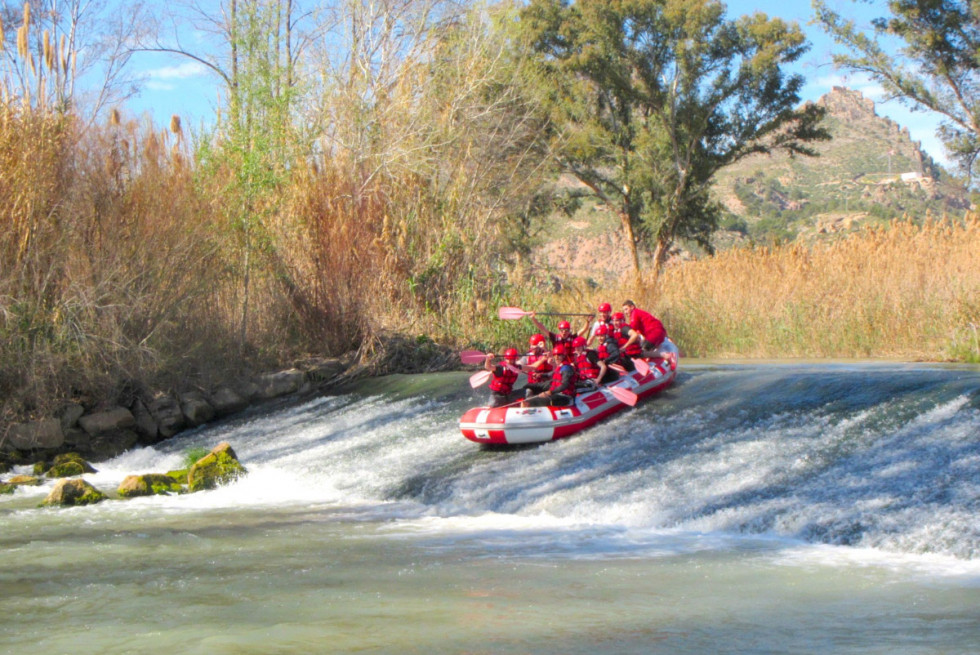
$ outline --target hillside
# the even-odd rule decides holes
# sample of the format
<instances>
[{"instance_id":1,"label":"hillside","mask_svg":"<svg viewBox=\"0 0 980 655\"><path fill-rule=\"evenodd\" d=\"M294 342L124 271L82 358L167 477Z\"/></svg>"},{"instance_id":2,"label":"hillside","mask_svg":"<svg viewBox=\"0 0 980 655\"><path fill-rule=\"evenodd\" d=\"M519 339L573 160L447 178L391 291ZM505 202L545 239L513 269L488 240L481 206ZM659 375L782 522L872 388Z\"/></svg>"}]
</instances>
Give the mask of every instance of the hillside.
<instances>
[{"instance_id":1,"label":"hillside","mask_svg":"<svg viewBox=\"0 0 980 655\"><path fill-rule=\"evenodd\" d=\"M825 124L833 139L816 145L817 157L753 156L725 169L718 175L716 197L730 213L727 225L753 240L808 238L849 228L871 220L889 220L906 215L913 217L959 215L969 206L967 194L910 138L908 130L888 119L877 115L874 102L856 91L836 87L817 102L828 109Z\"/></svg>"},{"instance_id":2,"label":"hillside","mask_svg":"<svg viewBox=\"0 0 980 655\"><path fill-rule=\"evenodd\" d=\"M871 222L889 221L900 217L961 216L969 206L968 194L911 139L907 129L876 113L874 102L858 92L837 86L817 102L827 108L825 124L833 139L816 144L817 157L800 157L756 155L720 171L714 193L727 213L716 239L716 248L723 249L740 244L827 238ZM552 216L536 240L532 262L536 270L546 269L555 282L571 277L590 279L601 284L617 282L629 267L618 219L611 210L589 198L583 189L570 180L562 181L570 196L582 195L573 213ZM687 258L694 254L681 248L676 255Z\"/></svg>"}]
</instances>

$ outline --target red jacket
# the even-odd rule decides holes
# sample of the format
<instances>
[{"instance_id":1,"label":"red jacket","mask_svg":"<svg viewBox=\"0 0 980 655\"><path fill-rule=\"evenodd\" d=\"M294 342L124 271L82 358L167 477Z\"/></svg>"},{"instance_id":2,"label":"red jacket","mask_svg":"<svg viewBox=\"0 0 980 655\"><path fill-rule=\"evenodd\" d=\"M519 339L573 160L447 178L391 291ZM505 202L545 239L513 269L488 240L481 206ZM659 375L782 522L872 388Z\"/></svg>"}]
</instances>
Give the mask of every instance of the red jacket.
<instances>
[{"instance_id":1,"label":"red jacket","mask_svg":"<svg viewBox=\"0 0 980 655\"><path fill-rule=\"evenodd\" d=\"M529 368L540 360L547 360L548 354L535 355L533 351L526 356L526 364L528 365L527 374L529 383L539 383L547 380L552 369L552 365L548 361L536 368Z\"/></svg>"},{"instance_id":2,"label":"red jacket","mask_svg":"<svg viewBox=\"0 0 980 655\"><path fill-rule=\"evenodd\" d=\"M489 387L491 391L504 395L508 395L512 392L514 384L518 377L517 373L504 366L499 365L494 368Z\"/></svg>"},{"instance_id":3,"label":"red jacket","mask_svg":"<svg viewBox=\"0 0 980 655\"><path fill-rule=\"evenodd\" d=\"M638 308L633 308L631 314L629 327L638 332L649 342L655 347L659 346L663 342L667 335L666 331L661 321L656 318L650 313Z\"/></svg>"}]
</instances>

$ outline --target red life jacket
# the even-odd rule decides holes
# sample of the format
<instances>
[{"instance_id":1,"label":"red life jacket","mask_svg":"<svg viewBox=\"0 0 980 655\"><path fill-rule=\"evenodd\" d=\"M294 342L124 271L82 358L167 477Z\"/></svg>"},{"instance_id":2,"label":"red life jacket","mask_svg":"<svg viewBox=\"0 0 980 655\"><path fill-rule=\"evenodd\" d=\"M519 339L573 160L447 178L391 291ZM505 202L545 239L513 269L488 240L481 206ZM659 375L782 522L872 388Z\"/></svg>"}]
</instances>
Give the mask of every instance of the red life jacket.
<instances>
[{"instance_id":1,"label":"red life jacket","mask_svg":"<svg viewBox=\"0 0 980 655\"><path fill-rule=\"evenodd\" d=\"M491 391L504 395L508 395L512 392L514 384L518 378L518 374L508 368L501 365L502 373L499 377L494 373L490 382L489 387Z\"/></svg>"},{"instance_id":2,"label":"red life jacket","mask_svg":"<svg viewBox=\"0 0 980 655\"><path fill-rule=\"evenodd\" d=\"M565 349L566 356L570 358L574 358L574 352L573 341L576 335L570 334L566 339L557 334L552 334L553 339L552 340L553 346L563 345Z\"/></svg>"},{"instance_id":3,"label":"red life jacket","mask_svg":"<svg viewBox=\"0 0 980 655\"><path fill-rule=\"evenodd\" d=\"M637 358L642 356L642 349L639 338L634 343L625 348L624 353L627 356L633 358ZM630 328L624 325L620 330L615 332L616 340L622 350L624 346L629 339L629 334Z\"/></svg>"},{"instance_id":4,"label":"red life jacket","mask_svg":"<svg viewBox=\"0 0 980 655\"><path fill-rule=\"evenodd\" d=\"M606 360L610 355L606 345L606 341L603 341L599 346L597 350L600 362Z\"/></svg>"},{"instance_id":5,"label":"red life jacket","mask_svg":"<svg viewBox=\"0 0 980 655\"><path fill-rule=\"evenodd\" d=\"M527 365L531 366L535 364L540 360L546 360L546 362L539 367L535 368L530 368L527 370L528 382L533 384L542 382L548 379L548 375L553 369L552 365L547 360L548 356L544 353L538 356L532 352L527 354L526 359Z\"/></svg>"},{"instance_id":6,"label":"red life jacket","mask_svg":"<svg viewBox=\"0 0 980 655\"><path fill-rule=\"evenodd\" d=\"M598 365L591 362L587 356L588 352L587 350L586 352L576 358L576 367L579 378L584 379L597 379L599 374L599 369Z\"/></svg>"},{"instance_id":7,"label":"red life jacket","mask_svg":"<svg viewBox=\"0 0 980 655\"><path fill-rule=\"evenodd\" d=\"M568 363L563 363L556 367L553 373L550 388L552 392L562 385L562 372L566 367L570 367L573 373L571 383L568 388L561 392L562 393L568 396L574 397L576 394L575 384L577 377L574 366Z\"/></svg>"}]
</instances>

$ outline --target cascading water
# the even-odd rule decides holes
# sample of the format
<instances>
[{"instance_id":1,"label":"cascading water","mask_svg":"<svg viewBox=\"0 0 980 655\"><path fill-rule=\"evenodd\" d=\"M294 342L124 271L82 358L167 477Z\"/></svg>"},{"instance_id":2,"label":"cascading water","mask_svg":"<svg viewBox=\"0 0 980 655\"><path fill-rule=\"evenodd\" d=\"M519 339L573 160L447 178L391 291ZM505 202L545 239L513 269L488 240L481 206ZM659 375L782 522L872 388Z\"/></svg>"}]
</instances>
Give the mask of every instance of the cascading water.
<instances>
[{"instance_id":1,"label":"cascading water","mask_svg":"<svg viewBox=\"0 0 980 655\"><path fill-rule=\"evenodd\" d=\"M229 441L251 473L236 483L208 493L107 502L96 506L57 510L36 508L51 485L0 497L0 616L0 650L41 646L47 652L68 652L77 629L84 651L128 652L156 644L178 652L814 652L973 652L980 630L980 368L879 364L685 365L675 387L573 438L525 449L487 452L460 436L456 423L465 408L483 400L461 374L393 376L332 397L216 425L101 463L87 480L109 492L128 474L177 469L189 448Z\"/></svg>"}]
</instances>

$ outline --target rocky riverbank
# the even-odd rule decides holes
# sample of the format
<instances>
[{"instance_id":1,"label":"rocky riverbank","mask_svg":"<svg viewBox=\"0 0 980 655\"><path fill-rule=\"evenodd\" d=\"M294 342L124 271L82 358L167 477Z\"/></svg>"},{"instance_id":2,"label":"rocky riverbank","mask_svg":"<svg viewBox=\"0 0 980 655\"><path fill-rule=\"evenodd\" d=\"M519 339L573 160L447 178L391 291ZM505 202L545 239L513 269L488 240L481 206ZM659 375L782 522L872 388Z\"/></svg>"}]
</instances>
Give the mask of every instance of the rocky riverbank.
<instances>
[{"instance_id":1,"label":"rocky riverbank","mask_svg":"<svg viewBox=\"0 0 980 655\"><path fill-rule=\"evenodd\" d=\"M98 462L118 455L132 448L153 445L187 430L274 401L292 397L298 399L328 392L334 387L360 377L404 373L430 372L458 368L460 359L454 350L427 339L391 335L366 341L359 350L343 357L310 359L284 370L257 375L250 379L220 384L211 389L190 388L174 392L144 390L133 394L125 401L104 401L87 406L77 402L66 402L55 415L37 420L11 423L0 435L0 473L6 472L13 465L49 460L60 454L77 453L87 460Z\"/></svg>"}]
</instances>

